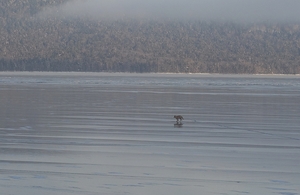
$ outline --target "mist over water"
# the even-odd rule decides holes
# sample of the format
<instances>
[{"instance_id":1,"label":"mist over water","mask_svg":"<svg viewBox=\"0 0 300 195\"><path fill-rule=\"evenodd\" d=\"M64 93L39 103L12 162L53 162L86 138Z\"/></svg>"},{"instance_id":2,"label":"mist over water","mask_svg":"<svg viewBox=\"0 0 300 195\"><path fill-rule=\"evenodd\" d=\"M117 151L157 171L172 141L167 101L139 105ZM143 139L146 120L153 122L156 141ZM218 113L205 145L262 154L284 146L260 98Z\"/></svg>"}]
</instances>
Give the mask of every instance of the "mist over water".
<instances>
[{"instance_id":1,"label":"mist over water","mask_svg":"<svg viewBox=\"0 0 300 195\"><path fill-rule=\"evenodd\" d=\"M299 9L300 5L300 1L296 0L288 0L284 1L280 0L242 0L187 0L167 0L163 1L155 0L151 1L131 0L89 0L85 1L78 0L74 1L70 1L58 7L49 7L37 15L47 17L87 17L97 19L124 19L128 18L141 19L158 19L203 20L224 21L247 22L262 22L266 21L275 22L280 22L299 21L300 15Z\"/></svg>"}]
</instances>

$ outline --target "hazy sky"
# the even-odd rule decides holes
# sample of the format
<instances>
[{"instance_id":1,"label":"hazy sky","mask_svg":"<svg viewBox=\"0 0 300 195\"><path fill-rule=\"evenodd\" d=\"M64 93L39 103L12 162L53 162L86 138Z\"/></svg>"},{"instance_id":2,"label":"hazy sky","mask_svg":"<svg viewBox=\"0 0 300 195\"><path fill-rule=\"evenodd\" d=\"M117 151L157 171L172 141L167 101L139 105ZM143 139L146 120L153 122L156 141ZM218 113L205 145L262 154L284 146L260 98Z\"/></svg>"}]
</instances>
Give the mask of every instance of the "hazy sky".
<instances>
[{"instance_id":1,"label":"hazy sky","mask_svg":"<svg viewBox=\"0 0 300 195\"><path fill-rule=\"evenodd\" d=\"M88 16L96 18L108 18L112 19L127 18L174 19L187 19L210 20L235 21L248 21L252 22L267 21L277 21L281 22L288 21L300 21L300 0L74 0L59 7L45 9L42 15L52 16L61 14L73 17L84 16Z\"/></svg>"}]
</instances>

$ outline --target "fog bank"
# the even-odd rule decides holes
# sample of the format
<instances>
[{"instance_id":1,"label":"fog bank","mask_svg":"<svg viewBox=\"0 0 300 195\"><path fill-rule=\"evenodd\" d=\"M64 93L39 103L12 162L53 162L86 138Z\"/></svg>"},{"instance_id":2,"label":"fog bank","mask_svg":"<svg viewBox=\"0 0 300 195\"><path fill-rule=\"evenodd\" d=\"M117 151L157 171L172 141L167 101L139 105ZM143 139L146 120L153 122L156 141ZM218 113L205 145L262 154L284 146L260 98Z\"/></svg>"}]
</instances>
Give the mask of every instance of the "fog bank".
<instances>
[{"instance_id":1,"label":"fog bank","mask_svg":"<svg viewBox=\"0 0 300 195\"><path fill-rule=\"evenodd\" d=\"M203 20L224 21L247 22L262 22L266 21L275 22L282 22L299 21L300 15L299 9L300 5L300 0L262 0L207 0L154 0L150 1L132 0L87 0L85 1L79 0L71 1L58 7L49 7L39 14L39 16L48 17L60 16L65 17L87 17L97 19L121 19L125 18L148 19L184 19Z\"/></svg>"}]
</instances>

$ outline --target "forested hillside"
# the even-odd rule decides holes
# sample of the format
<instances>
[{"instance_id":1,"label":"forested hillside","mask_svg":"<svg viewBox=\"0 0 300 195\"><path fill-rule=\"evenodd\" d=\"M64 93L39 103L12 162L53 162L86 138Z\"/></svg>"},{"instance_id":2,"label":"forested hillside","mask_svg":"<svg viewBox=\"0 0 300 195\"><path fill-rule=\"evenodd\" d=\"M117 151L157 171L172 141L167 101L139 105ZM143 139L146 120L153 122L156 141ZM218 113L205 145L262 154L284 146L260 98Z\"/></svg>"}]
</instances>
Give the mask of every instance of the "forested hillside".
<instances>
[{"instance_id":1,"label":"forested hillside","mask_svg":"<svg viewBox=\"0 0 300 195\"><path fill-rule=\"evenodd\" d=\"M0 2L0 71L106 71L155 72L178 72L233 73L251 73L300 74L300 23L276 24L265 23L255 24L222 23L214 22L165 20L161 21L153 20L99 20L83 18L65 18L61 17L44 19L38 19L35 15L48 6L54 6L66 2L67 0L6 0Z\"/></svg>"}]
</instances>

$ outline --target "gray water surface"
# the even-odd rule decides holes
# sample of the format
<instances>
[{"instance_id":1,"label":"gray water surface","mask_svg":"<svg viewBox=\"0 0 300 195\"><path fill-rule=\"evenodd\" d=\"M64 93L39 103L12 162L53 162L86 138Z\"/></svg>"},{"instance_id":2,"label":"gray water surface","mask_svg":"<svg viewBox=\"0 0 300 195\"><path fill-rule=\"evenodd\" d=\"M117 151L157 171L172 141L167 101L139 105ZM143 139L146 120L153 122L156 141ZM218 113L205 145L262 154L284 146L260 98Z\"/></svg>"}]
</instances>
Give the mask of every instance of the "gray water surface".
<instances>
[{"instance_id":1,"label":"gray water surface","mask_svg":"<svg viewBox=\"0 0 300 195\"><path fill-rule=\"evenodd\" d=\"M34 195L49 195L56 194L73 195L77 194L92 195L104 194L111 195L160 195L171 194L176 195L189 194L218 195L263 194L296 195L300 194L300 76L262 76L147 74L93 73L11 73L0 73L0 194L9 195L29 194ZM176 125L173 116L179 114L184 116L183 126Z\"/></svg>"}]
</instances>

